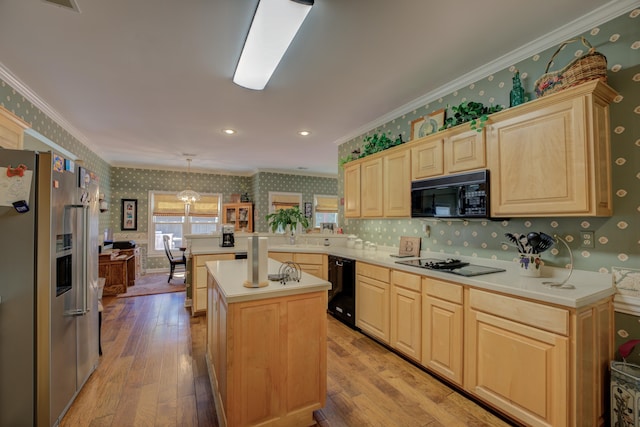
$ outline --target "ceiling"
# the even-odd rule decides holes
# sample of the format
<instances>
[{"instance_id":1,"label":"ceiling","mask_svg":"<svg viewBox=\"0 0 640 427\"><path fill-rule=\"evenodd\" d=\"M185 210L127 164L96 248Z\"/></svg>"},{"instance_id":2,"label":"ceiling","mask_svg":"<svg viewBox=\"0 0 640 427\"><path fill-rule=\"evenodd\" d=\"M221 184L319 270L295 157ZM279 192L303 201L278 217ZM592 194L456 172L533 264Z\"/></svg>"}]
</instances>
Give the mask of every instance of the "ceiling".
<instances>
[{"instance_id":1,"label":"ceiling","mask_svg":"<svg viewBox=\"0 0 640 427\"><path fill-rule=\"evenodd\" d=\"M76 0L80 13L38 0L0 0L0 69L39 98L68 131L113 166L178 169L186 167L186 157L193 157L192 170L250 173L260 170L301 171L314 174L337 174L338 145L385 122L390 112L401 114L442 87L526 45L593 12L598 13L614 3L597 0L447 0L318 0L263 92L235 86L232 77L258 0ZM237 135L229 136L221 132L225 128L237 129ZM312 135L302 138L296 132L307 129ZM544 49L559 42L552 39Z\"/></svg>"}]
</instances>

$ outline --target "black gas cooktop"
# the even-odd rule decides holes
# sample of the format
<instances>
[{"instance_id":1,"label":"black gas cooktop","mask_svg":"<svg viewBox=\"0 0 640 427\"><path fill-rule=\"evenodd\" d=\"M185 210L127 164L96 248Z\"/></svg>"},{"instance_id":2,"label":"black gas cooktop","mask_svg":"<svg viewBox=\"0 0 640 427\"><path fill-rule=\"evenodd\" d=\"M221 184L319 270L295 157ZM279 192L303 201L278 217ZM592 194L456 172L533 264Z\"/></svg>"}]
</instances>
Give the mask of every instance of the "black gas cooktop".
<instances>
[{"instance_id":1,"label":"black gas cooktop","mask_svg":"<svg viewBox=\"0 0 640 427\"><path fill-rule=\"evenodd\" d=\"M395 263L433 270L438 270L468 277L505 271L504 269L471 264L457 259L448 258L446 259L422 258L423 259L400 260Z\"/></svg>"}]
</instances>

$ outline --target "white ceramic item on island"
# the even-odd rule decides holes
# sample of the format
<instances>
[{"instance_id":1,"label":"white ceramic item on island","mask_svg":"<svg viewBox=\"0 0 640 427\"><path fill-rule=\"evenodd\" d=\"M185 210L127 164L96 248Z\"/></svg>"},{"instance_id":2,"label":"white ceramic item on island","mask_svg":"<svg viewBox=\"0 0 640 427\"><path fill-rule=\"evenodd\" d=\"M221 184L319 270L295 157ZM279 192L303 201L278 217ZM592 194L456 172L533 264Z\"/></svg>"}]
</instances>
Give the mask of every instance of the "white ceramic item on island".
<instances>
[{"instance_id":1,"label":"white ceramic item on island","mask_svg":"<svg viewBox=\"0 0 640 427\"><path fill-rule=\"evenodd\" d=\"M346 243L347 248L354 248L357 237L356 235L349 235Z\"/></svg>"},{"instance_id":2,"label":"white ceramic item on island","mask_svg":"<svg viewBox=\"0 0 640 427\"><path fill-rule=\"evenodd\" d=\"M354 248L357 249L363 249L363 243L362 239L356 239L354 244Z\"/></svg>"},{"instance_id":3,"label":"white ceramic item on island","mask_svg":"<svg viewBox=\"0 0 640 427\"><path fill-rule=\"evenodd\" d=\"M542 267L544 264L540 257L540 254L527 254L519 253L519 271L521 276L532 277L540 277Z\"/></svg>"}]
</instances>

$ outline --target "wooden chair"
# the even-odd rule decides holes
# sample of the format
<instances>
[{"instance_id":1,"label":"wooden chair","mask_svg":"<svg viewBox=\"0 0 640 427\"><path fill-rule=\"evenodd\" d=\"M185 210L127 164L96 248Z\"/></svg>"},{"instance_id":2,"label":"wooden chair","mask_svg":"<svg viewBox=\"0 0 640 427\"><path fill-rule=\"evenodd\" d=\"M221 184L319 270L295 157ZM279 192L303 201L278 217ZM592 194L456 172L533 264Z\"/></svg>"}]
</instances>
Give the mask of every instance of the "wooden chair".
<instances>
[{"instance_id":1,"label":"wooden chair","mask_svg":"<svg viewBox=\"0 0 640 427\"><path fill-rule=\"evenodd\" d=\"M170 272L168 282L170 282L173 276L175 269L176 265L182 265L185 269L185 282L186 280L186 258L184 253L181 258L177 258L172 255L170 248L170 237L167 235L163 235L163 240L165 252L167 256L170 263Z\"/></svg>"}]
</instances>

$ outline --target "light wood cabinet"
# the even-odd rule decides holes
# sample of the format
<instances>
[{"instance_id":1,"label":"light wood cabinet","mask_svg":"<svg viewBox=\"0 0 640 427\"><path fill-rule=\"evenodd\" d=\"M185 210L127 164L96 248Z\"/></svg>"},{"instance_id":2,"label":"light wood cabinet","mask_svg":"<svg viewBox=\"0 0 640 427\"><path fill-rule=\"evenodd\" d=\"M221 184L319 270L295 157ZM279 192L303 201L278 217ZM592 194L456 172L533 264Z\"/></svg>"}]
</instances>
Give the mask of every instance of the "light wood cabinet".
<instances>
[{"instance_id":1,"label":"light wood cabinet","mask_svg":"<svg viewBox=\"0 0 640 427\"><path fill-rule=\"evenodd\" d=\"M246 232L250 233L253 232L253 203L231 203L223 205L223 224L233 224L236 232Z\"/></svg>"},{"instance_id":2,"label":"light wood cabinet","mask_svg":"<svg viewBox=\"0 0 640 427\"><path fill-rule=\"evenodd\" d=\"M345 198L344 205L345 218L355 218L409 217L411 212L411 177L410 173L411 155L408 147L401 146L346 164L344 171L344 192Z\"/></svg>"},{"instance_id":3,"label":"light wood cabinet","mask_svg":"<svg viewBox=\"0 0 640 427\"><path fill-rule=\"evenodd\" d=\"M608 362L613 357L611 300L607 299L577 310L556 307L473 289L468 291L467 327L465 354L465 388L490 404L530 426L602 426L605 422L606 392L607 385L606 375Z\"/></svg>"},{"instance_id":4,"label":"light wood cabinet","mask_svg":"<svg viewBox=\"0 0 640 427\"><path fill-rule=\"evenodd\" d=\"M213 254L193 255L192 262L192 308L191 306L192 316L205 313L207 306L207 275L206 262L220 260L235 260L235 253L223 253L221 254Z\"/></svg>"},{"instance_id":5,"label":"light wood cabinet","mask_svg":"<svg viewBox=\"0 0 640 427\"><path fill-rule=\"evenodd\" d=\"M208 274L208 300L210 316L207 320L207 354L210 376L220 425L235 426L292 426L313 425L313 411L324 407L326 398L326 370L327 292L323 291L261 300L227 303L212 275Z\"/></svg>"},{"instance_id":6,"label":"light wood cabinet","mask_svg":"<svg viewBox=\"0 0 640 427\"><path fill-rule=\"evenodd\" d=\"M384 217L409 217L411 213L411 158L409 149L397 150L383 157L383 185L384 189L383 198L384 205L383 212Z\"/></svg>"},{"instance_id":7,"label":"light wood cabinet","mask_svg":"<svg viewBox=\"0 0 640 427\"><path fill-rule=\"evenodd\" d=\"M364 332L382 342L389 344L390 340L390 274L389 269L367 263L357 262L356 267L356 326Z\"/></svg>"},{"instance_id":8,"label":"light wood cabinet","mask_svg":"<svg viewBox=\"0 0 640 427\"><path fill-rule=\"evenodd\" d=\"M400 271L391 270L390 316L390 345L394 348L412 359L419 361L421 357L422 329L421 321L422 317L421 286L421 276Z\"/></svg>"},{"instance_id":9,"label":"light wood cabinet","mask_svg":"<svg viewBox=\"0 0 640 427\"><path fill-rule=\"evenodd\" d=\"M493 115L488 130L488 163L491 174L491 214L496 217L569 216L612 216L611 173L611 162L609 134L609 104L616 94L609 86L599 81L592 81Z\"/></svg>"},{"instance_id":10,"label":"light wood cabinet","mask_svg":"<svg viewBox=\"0 0 640 427\"><path fill-rule=\"evenodd\" d=\"M344 167L344 214L346 218L359 218L361 213L361 206L360 202L361 198L361 174L360 163L359 163L349 165Z\"/></svg>"},{"instance_id":11,"label":"light wood cabinet","mask_svg":"<svg viewBox=\"0 0 640 427\"><path fill-rule=\"evenodd\" d=\"M411 177L413 181L449 174L478 169L486 167L486 153L484 128L480 133L470 129L468 125L462 125L451 129L416 140L411 146Z\"/></svg>"},{"instance_id":12,"label":"light wood cabinet","mask_svg":"<svg viewBox=\"0 0 640 427\"><path fill-rule=\"evenodd\" d=\"M450 130L447 134L444 144L444 170L445 174L457 173L486 167L486 154L485 133L484 129L480 132L473 130L466 126L460 126Z\"/></svg>"},{"instance_id":13,"label":"light wood cabinet","mask_svg":"<svg viewBox=\"0 0 640 427\"><path fill-rule=\"evenodd\" d=\"M24 130L29 128L30 125L5 108L0 105L0 148L15 149L19 150L23 149Z\"/></svg>"},{"instance_id":14,"label":"light wood cabinet","mask_svg":"<svg viewBox=\"0 0 640 427\"><path fill-rule=\"evenodd\" d=\"M463 286L461 285L425 277L422 281L422 300L423 304L422 333L423 338L422 345L422 355L421 364L452 382L461 386L463 382L463 340L464 334L463 311Z\"/></svg>"},{"instance_id":15,"label":"light wood cabinet","mask_svg":"<svg viewBox=\"0 0 640 427\"><path fill-rule=\"evenodd\" d=\"M412 181L423 179L444 174L444 139L441 135L433 134L416 141L411 148L411 175Z\"/></svg>"},{"instance_id":16,"label":"light wood cabinet","mask_svg":"<svg viewBox=\"0 0 640 427\"><path fill-rule=\"evenodd\" d=\"M361 194L360 202L361 208L361 216L364 218L375 218L383 216L383 161L382 157L377 157L370 160L363 161L361 165L361 186L360 184Z\"/></svg>"},{"instance_id":17,"label":"light wood cabinet","mask_svg":"<svg viewBox=\"0 0 640 427\"><path fill-rule=\"evenodd\" d=\"M316 277L322 278L324 280L328 280L328 257L326 254L312 253L284 252L273 252L269 252L269 257L283 263L288 261L292 261L298 263L303 271Z\"/></svg>"}]
</instances>

